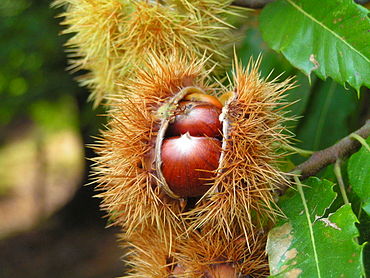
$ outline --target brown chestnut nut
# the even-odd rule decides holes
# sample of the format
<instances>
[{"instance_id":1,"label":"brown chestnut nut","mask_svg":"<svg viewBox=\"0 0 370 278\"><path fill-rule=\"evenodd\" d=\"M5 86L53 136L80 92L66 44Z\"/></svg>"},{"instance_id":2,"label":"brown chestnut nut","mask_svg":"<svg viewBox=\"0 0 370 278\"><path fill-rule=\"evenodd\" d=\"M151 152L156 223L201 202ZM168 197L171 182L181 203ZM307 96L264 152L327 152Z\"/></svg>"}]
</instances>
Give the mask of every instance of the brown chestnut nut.
<instances>
[{"instance_id":1,"label":"brown chestnut nut","mask_svg":"<svg viewBox=\"0 0 370 278\"><path fill-rule=\"evenodd\" d=\"M219 116L221 113L221 109L217 107L212 104L204 103L200 103L187 101L183 101L179 103L179 104L174 121L169 126L167 132L167 136L178 136L187 132L192 136L200 136L217 137L221 137L221 123L219 120Z\"/></svg>"},{"instance_id":2,"label":"brown chestnut nut","mask_svg":"<svg viewBox=\"0 0 370 278\"><path fill-rule=\"evenodd\" d=\"M211 104L221 109L222 109L222 105L220 101L217 97L210 95L202 93L189 93L191 94L187 94L183 99L183 100L195 102L199 102Z\"/></svg>"},{"instance_id":3,"label":"brown chestnut nut","mask_svg":"<svg viewBox=\"0 0 370 278\"><path fill-rule=\"evenodd\" d=\"M210 180L214 176L214 172L218 167L221 150L221 143L218 139L206 137L193 137L187 133L179 137L166 138L163 142L161 150L162 168L162 173L170 189L176 194L181 197L195 197L203 195L212 185Z\"/></svg>"}]
</instances>

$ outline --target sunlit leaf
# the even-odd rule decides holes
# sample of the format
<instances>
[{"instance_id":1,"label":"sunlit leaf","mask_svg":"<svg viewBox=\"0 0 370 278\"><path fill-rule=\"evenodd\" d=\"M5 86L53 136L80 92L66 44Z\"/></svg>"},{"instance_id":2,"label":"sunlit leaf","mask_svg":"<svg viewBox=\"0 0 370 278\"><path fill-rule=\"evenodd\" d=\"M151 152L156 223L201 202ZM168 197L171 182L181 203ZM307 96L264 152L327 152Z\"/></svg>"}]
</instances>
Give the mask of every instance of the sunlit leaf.
<instances>
[{"instance_id":1,"label":"sunlit leaf","mask_svg":"<svg viewBox=\"0 0 370 278\"><path fill-rule=\"evenodd\" d=\"M301 192L292 190L278 203L288 219L281 220L275 228L270 231L267 247L269 258L270 269L272 277L280 278L285 277L315 278L342 277L362 277L363 271L362 258L363 246L358 245L354 240L358 235L358 231L355 225L358 221L352 210L350 205L345 205L338 209L335 213L327 215L327 211L336 197L332 183L328 181L310 178Z\"/></svg>"},{"instance_id":2,"label":"sunlit leaf","mask_svg":"<svg viewBox=\"0 0 370 278\"><path fill-rule=\"evenodd\" d=\"M273 49L280 52L295 66L308 75L314 71L322 80L330 77L342 84L348 83L358 91L362 84L370 88L370 49L369 45L370 37L370 22L367 9L355 4L353 0L332 0L328 1L312 0L278 0L266 6L261 15L260 25L264 39Z\"/></svg>"}]
</instances>

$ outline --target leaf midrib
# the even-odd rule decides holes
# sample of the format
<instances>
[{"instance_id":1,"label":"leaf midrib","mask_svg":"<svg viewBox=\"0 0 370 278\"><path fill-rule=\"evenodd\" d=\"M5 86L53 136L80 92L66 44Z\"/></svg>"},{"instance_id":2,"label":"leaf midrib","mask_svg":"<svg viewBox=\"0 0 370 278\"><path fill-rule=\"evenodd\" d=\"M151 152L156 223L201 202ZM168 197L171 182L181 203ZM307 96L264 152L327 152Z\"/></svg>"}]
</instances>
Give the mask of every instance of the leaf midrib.
<instances>
[{"instance_id":1,"label":"leaf midrib","mask_svg":"<svg viewBox=\"0 0 370 278\"><path fill-rule=\"evenodd\" d=\"M307 206L307 204L304 193L302 188L302 184L300 183L299 179L295 177L296 178L294 178L297 184L297 188L298 190L303 204L306 217L310 235L311 239L313 254L315 259L315 263L317 272L319 278L321 278L321 273L319 265L319 261L317 252L316 247L315 237L314 234L312 224L310 217L309 210Z\"/></svg>"},{"instance_id":2,"label":"leaf midrib","mask_svg":"<svg viewBox=\"0 0 370 278\"><path fill-rule=\"evenodd\" d=\"M345 40L343 39L336 33L328 27L327 26L323 24L314 17L309 14L299 6L290 0L285 0L290 4L305 16L307 17L320 26L325 29L334 36L340 41L344 43L346 45L356 53L362 57L365 61L369 62L369 59L360 52Z\"/></svg>"}]
</instances>

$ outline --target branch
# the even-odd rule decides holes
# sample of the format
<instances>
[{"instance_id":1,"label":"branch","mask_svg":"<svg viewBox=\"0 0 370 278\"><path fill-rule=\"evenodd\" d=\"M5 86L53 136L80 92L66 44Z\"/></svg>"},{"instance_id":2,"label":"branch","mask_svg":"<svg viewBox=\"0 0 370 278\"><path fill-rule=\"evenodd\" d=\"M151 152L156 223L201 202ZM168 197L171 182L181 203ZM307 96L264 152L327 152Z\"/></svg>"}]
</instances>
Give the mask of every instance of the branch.
<instances>
[{"instance_id":1,"label":"branch","mask_svg":"<svg viewBox=\"0 0 370 278\"><path fill-rule=\"evenodd\" d=\"M360 148L361 144L358 140L354 139L350 134L342 139L338 142L332 146L327 148L320 151L315 152L311 157L301 164L296 167L291 173L300 173L300 179L305 179L316 174L321 170L327 166L334 163L338 160L346 157L356 152ZM367 138L370 134L370 119L363 126L352 134L356 134L363 138ZM279 188L280 194L284 193L288 186L284 185Z\"/></svg>"},{"instance_id":2,"label":"branch","mask_svg":"<svg viewBox=\"0 0 370 278\"><path fill-rule=\"evenodd\" d=\"M369 0L356 0L354 1L358 4L362 4L362 5L366 4L370 2Z\"/></svg>"},{"instance_id":3,"label":"branch","mask_svg":"<svg viewBox=\"0 0 370 278\"><path fill-rule=\"evenodd\" d=\"M262 8L267 4L274 1L275 0L234 0L231 4L237 6L242 7L255 9L259 9Z\"/></svg>"}]
</instances>

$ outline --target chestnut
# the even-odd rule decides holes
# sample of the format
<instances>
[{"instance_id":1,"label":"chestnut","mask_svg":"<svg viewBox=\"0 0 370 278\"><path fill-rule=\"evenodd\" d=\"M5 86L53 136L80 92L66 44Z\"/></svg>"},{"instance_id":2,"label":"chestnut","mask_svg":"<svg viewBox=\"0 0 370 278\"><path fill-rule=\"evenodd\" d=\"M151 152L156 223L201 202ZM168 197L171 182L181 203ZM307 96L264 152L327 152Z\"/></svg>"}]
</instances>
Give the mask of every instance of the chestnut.
<instances>
[{"instance_id":1,"label":"chestnut","mask_svg":"<svg viewBox=\"0 0 370 278\"><path fill-rule=\"evenodd\" d=\"M212 185L211 179L214 177L214 172L218 167L221 150L221 141L215 138L203 137L194 137L186 133L185 135L164 139L161 150L162 168L161 167L162 173L170 189L176 194L181 197L195 197L203 195Z\"/></svg>"},{"instance_id":2,"label":"chestnut","mask_svg":"<svg viewBox=\"0 0 370 278\"><path fill-rule=\"evenodd\" d=\"M221 109L222 109L223 106L218 98L214 96L202 93L189 93L191 94L187 94L183 99L184 100L195 102L199 102L211 104Z\"/></svg>"},{"instance_id":3,"label":"chestnut","mask_svg":"<svg viewBox=\"0 0 370 278\"><path fill-rule=\"evenodd\" d=\"M170 123L167 132L167 136L178 136L187 132L192 136L200 136L217 137L221 137L221 123L219 120L219 115L222 113L220 108L208 103L200 103L188 101L183 101L179 103L179 104L174 121Z\"/></svg>"},{"instance_id":4,"label":"chestnut","mask_svg":"<svg viewBox=\"0 0 370 278\"><path fill-rule=\"evenodd\" d=\"M212 265L210 269L205 271L204 276L204 278L235 278L239 277L235 268L232 264L228 263L219 263L221 264L216 264Z\"/></svg>"}]
</instances>

